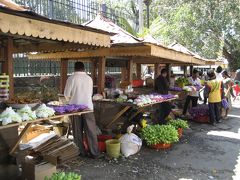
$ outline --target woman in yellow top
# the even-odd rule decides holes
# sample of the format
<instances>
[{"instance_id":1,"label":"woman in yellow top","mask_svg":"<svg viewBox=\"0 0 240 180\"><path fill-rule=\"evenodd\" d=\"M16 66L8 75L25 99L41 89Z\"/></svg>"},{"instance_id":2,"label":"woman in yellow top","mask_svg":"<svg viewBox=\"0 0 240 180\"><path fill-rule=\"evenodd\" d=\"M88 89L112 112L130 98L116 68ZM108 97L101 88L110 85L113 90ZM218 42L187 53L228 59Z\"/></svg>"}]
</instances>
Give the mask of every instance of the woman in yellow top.
<instances>
[{"instance_id":1,"label":"woman in yellow top","mask_svg":"<svg viewBox=\"0 0 240 180\"><path fill-rule=\"evenodd\" d=\"M223 83L219 80L216 79L216 76L213 70L209 70L208 73L209 79L210 80L205 83L205 93L208 97L209 110L210 116L210 123L213 125L215 125L215 123L219 123L221 122L220 119L221 118L220 113L221 102L224 95L223 95L224 90Z\"/></svg>"}]
</instances>

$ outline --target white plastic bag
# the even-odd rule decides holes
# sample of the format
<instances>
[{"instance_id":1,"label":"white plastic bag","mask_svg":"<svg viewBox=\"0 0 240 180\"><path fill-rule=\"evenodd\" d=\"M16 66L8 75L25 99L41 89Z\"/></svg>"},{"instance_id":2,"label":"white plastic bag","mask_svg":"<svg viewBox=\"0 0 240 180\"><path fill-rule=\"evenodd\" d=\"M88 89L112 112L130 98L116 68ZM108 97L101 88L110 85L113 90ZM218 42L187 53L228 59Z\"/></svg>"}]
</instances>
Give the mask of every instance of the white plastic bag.
<instances>
[{"instance_id":1,"label":"white plastic bag","mask_svg":"<svg viewBox=\"0 0 240 180\"><path fill-rule=\"evenodd\" d=\"M134 125L130 126L129 126L127 130L127 133L120 138L121 148L121 153L126 157L130 156L131 155L136 154L141 148L142 144L142 140L136 135L132 133L131 133L134 126Z\"/></svg>"}]
</instances>

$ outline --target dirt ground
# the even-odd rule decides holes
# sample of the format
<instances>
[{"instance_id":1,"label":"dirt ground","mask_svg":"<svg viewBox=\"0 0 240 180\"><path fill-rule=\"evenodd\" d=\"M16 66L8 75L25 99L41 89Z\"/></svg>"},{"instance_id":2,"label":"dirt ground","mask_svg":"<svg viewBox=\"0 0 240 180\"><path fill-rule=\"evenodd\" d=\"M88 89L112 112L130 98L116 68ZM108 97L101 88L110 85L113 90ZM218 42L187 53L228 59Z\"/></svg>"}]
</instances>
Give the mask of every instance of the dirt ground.
<instances>
[{"instance_id":1,"label":"dirt ground","mask_svg":"<svg viewBox=\"0 0 240 180\"><path fill-rule=\"evenodd\" d=\"M60 169L67 171L73 171L82 175L82 180L114 180L118 179L125 180L130 180L134 179L143 180L182 180L186 179L199 180L217 179L218 180L228 180L233 179L240 180L240 101L235 101L235 107L229 115L229 119L224 121L220 124L213 126L206 124L190 123L190 129L184 131L184 134L180 142L176 143L171 149L158 151L146 147L142 147L141 151L137 154L128 158L124 158L122 157L117 160L110 160L107 158L100 160L96 160L80 157L77 159L61 166Z\"/></svg>"}]
</instances>

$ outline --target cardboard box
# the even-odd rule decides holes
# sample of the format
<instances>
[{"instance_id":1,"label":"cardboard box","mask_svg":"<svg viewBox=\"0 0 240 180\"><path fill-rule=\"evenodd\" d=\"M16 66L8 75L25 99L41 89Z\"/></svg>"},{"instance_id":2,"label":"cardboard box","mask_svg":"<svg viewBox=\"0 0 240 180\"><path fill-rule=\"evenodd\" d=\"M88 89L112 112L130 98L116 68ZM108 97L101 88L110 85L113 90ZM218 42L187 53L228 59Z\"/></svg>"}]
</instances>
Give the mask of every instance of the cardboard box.
<instances>
[{"instance_id":1,"label":"cardboard box","mask_svg":"<svg viewBox=\"0 0 240 180\"><path fill-rule=\"evenodd\" d=\"M49 177L54 173L56 173L56 166L52 164L47 162L43 162L39 164L35 165L33 162L24 162L22 165L22 174L23 180L44 180L44 179L46 176Z\"/></svg>"},{"instance_id":2,"label":"cardboard box","mask_svg":"<svg viewBox=\"0 0 240 180\"><path fill-rule=\"evenodd\" d=\"M27 143L28 142L34 138L44 133L49 133L50 131L51 130L43 126L39 125L35 125L31 127L30 127L26 134L25 135L22 140L23 143Z\"/></svg>"}]
</instances>

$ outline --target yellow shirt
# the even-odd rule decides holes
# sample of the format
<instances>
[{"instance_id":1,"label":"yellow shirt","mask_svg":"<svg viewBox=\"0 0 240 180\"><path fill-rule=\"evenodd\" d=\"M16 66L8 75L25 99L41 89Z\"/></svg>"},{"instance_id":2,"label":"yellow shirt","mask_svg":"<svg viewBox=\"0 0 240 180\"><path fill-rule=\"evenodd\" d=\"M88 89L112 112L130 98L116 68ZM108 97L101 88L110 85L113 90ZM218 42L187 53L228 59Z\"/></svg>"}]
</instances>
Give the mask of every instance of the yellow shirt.
<instances>
[{"instance_id":1,"label":"yellow shirt","mask_svg":"<svg viewBox=\"0 0 240 180\"><path fill-rule=\"evenodd\" d=\"M210 92L209 94L208 101L211 103L216 103L221 102L222 98L221 97L221 81L214 79L215 80L211 80L207 82L207 84L210 88Z\"/></svg>"}]
</instances>

